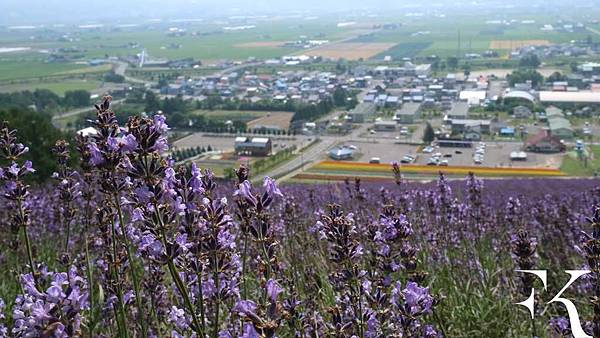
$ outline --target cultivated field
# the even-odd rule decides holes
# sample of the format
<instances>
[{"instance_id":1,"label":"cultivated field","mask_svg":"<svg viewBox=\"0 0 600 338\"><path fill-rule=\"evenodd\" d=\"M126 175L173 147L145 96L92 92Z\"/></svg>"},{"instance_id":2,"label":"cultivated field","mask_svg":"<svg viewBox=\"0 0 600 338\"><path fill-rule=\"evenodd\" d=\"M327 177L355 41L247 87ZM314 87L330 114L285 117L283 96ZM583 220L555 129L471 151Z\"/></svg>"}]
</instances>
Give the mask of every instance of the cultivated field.
<instances>
[{"instance_id":1,"label":"cultivated field","mask_svg":"<svg viewBox=\"0 0 600 338\"><path fill-rule=\"evenodd\" d=\"M233 47L240 48L249 48L276 47L280 47L282 46L287 42L283 41L258 41L254 42L247 42L235 44L234 43Z\"/></svg>"},{"instance_id":2,"label":"cultivated field","mask_svg":"<svg viewBox=\"0 0 600 338\"><path fill-rule=\"evenodd\" d=\"M371 42L365 43L343 42L341 43L334 43L322 46L302 53L311 56L320 56L324 58L337 59L345 59L350 60L367 59L379 54L395 45L394 43L383 43Z\"/></svg>"},{"instance_id":3,"label":"cultivated field","mask_svg":"<svg viewBox=\"0 0 600 338\"><path fill-rule=\"evenodd\" d=\"M281 128L279 129L287 130L290 126L294 113L290 112L275 112L273 113L268 113L266 116L260 117L247 123L247 128L254 129L264 127L275 126Z\"/></svg>"},{"instance_id":4,"label":"cultivated field","mask_svg":"<svg viewBox=\"0 0 600 338\"><path fill-rule=\"evenodd\" d=\"M490 44L490 49L501 50L513 50L525 47L532 46L540 46L551 45L550 41L546 40L493 40Z\"/></svg>"}]
</instances>

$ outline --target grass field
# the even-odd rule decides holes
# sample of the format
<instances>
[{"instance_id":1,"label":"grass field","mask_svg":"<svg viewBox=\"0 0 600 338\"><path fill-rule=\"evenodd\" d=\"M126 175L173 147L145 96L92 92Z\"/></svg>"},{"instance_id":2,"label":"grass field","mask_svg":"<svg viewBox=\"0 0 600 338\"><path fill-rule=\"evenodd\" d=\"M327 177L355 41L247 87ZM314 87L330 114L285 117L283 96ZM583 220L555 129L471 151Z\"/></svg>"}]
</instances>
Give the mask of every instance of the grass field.
<instances>
[{"instance_id":1,"label":"grass field","mask_svg":"<svg viewBox=\"0 0 600 338\"><path fill-rule=\"evenodd\" d=\"M68 29L25 32L0 31L0 47L30 47L28 52L0 54L0 81L105 71L106 69L71 63L44 64L47 55L38 52L72 47L79 51L67 55L79 56L81 60L111 56L122 57L139 53L144 47L151 58L168 58L173 59L190 57L201 60L205 65L215 64L218 59L244 60L250 57L262 59L280 57L287 54L312 53L324 53L326 57L353 59L373 57L377 61L387 54L396 58L435 55L445 57L472 52L479 53L489 49L493 41L503 41L494 45L505 55L512 46L526 40L546 40L552 43L584 39L590 34L597 38L597 35L586 30L570 33L554 31L546 32L538 28L545 23L556 23L558 19L568 20L568 15L519 13L508 11L504 14L485 12L470 15L453 13L447 16L425 15L421 17L410 17L402 13L374 18L352 18L358 24L342 28L336 25L342 18L333 17L311 20L278 18L258 19L252 23L255 28L245 30L227 31L223 29L226 24L214 22L182 24L187 34L180 36L169 36L168 28L179 24L159 24L119 30L78 30L74 33ZM282 46L283 42L310 39L328 40L333 43L320 49L308 51L302 49ZM388 22L399 23L399 29L376 29L375 25ZM515 23L510 25L485 23L493 19L514 19ZM66 33L70 33L77 37L72 42L59 39ZM526 19L533 19L537 23L528 25L519 22ZM200 69L197 74L205 74ZM35 33L35 39L29 38Z\"/></svg>"},{"instance_id":2,"label":"grass field","mask_svg":"<svg viewBox=\"0 0 600 338\"><path fill-rule=\"evenodd\" d=\"M596 172L600 173L600 146L594 145L590 147L592 155L592 159L588 160L586 167L583 162L578 159L575 153L570 153L564 157L560 170L566 173L571 176L592 176Z\"/></svg>"},{"instance_id":3,"label":"grass field","mask_svg":"<svg viewBox=\"0 0 600 338\"><path fill-rule=\"evenodd\" d=\"M401 59L405 57L414 57L420 54L424 50L428 48L432 43L430 42L408 42L404 43L400 43L391 48L380 53L373 57L373 59L381 60L387 56L391 56L395 60Z\"/></svg>"},{"instance_id":4,"label":"grass field","mask_svg":"<svg viewBox=\"0 0 600 338\"><path fill-rule=\"evenodd\" d=\"M57 94L57 95L64 96L65 91L80 90L78 89L90 91L99 87L101 82L90 80L81 81L73 80L63 80L65 81L53 82L28 82L19 84L9 85L0 85L0 92L10 92L26 90L47 89Z\"/></svg>"},{"instance_id":5,"label":"grass field","mask_svg":"<svg viewBox=\"0 0 600 338\"><path fill-rule=\"evenodd\" d=\"M196 110L191 113L197 115L202 115L213 120L218 121L227 121L227 120L248 122L260 118L265 117L269 114L277 114L277 112L257 111L243 111L221 110ZM287 111L286 114L290 114Z\"/></svg>"}]
</instances>

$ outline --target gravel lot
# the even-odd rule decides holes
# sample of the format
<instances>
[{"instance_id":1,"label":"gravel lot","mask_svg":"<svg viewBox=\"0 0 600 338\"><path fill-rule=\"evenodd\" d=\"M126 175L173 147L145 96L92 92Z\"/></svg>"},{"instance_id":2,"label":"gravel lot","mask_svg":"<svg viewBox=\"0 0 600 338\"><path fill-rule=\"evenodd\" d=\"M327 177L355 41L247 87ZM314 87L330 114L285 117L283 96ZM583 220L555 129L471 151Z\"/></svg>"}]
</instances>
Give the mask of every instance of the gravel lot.
<instances>
[{"instance_id":1,"label":"gravel lot","mask_svg":"<svg viewBox=\"0 0 600 338\"><path fill-rule=\"evenodd\" d=\"M200 147L209 145L215 150L226 152L234 152L234 142L235 136L229 135L218 136L201 133L195 133L176 141L173 145L174 148L185 149L200 146ZM276 152L282 149L295 145L299 148L303 145L308 145L308 137L304 136L294 136L292 137L278 137L272 138L273 146L273 151ZM254 137L264 137L260 135L254 135ZM285 144L285 148L281 147Z\"/></svg>"}]
</instances>

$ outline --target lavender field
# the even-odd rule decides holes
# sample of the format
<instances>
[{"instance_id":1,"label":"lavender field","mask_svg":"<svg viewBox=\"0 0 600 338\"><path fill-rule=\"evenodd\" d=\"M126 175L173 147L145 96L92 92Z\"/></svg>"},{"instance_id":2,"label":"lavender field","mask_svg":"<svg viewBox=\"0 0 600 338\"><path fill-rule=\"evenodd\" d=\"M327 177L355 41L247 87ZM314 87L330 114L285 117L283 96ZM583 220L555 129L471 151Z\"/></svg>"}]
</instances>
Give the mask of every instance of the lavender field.
<instances>
[{"instance_id":1,"label":"lavender field","mask_svg":"<svg viewBox=\"0 0 600 338\"><path fill-rule=\"evenodd\" d=\"M390 181L386 184L364 184L351 178L344 184L318 185L277 185L268 177L261 186L250 184L251 170L239 168L236 181L221 181L202 168L175 166L165 153L169 148L164 116L130 118L128 125L118 126L108 98L97 107L96 135L57 142L53 150L59 167L50 184L32 184L36 165L21 158L29 149L19 142L19 133L4 122L0 131L3 189L0 248L0 337L491 337L571 337L571 331L565 306L547 303L569 280L565 270L586 269L590 271L563 294L577 305L583 326L589 336L600 337L600 208L600 185L592 179L563 180L533 179L483 181L471 175L461 181L447 181L442 174L436 183L422 184L405 182L400 167L390 165ZM548 269L548 292L538 292L535 319L517 303L527 299L533 287L543 290L539 281L514 270Z\"/></svg>"}]
</instances>

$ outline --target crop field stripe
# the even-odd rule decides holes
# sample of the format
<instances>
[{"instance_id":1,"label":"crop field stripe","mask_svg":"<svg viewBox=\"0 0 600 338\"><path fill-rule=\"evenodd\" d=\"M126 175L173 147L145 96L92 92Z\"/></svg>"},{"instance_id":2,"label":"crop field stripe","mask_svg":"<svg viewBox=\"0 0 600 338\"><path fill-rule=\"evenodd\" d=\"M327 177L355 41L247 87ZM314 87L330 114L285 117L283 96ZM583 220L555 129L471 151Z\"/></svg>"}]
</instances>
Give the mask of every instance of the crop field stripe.
<instances>
[{"instance_id":1,"label":"crop field stripe","mask_svg":"<svg viewBox=\"0 0 600 338\"><path fill-rule=\"evenodd\" d=\"M459 174L467 174L472 172L478 175L493 176L565 176L567 175L558 169L536 168L503 168L485 167L463 166L450 166L444 167L421 165L401 165L401 171L407 173L435 173L442 172L454 175ZM387 164L351 163L342 163L338 162L324 161L312 167L310 170L320 172L347 172L352 173L356 172L369 173L391 172L391 166Z\"/></svg>"}]
</instances>

